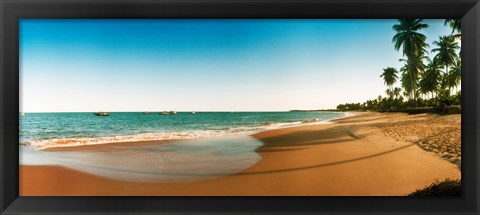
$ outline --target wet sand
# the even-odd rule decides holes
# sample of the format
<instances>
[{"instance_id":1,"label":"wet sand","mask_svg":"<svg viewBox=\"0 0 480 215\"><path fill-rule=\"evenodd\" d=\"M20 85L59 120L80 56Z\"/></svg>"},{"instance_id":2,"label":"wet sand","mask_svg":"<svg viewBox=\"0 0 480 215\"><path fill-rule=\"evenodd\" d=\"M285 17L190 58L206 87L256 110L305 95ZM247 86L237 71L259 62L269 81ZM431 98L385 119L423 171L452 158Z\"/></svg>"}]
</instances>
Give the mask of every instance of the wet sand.
<instances>
[{"instance_id":1,"label":"wet sand","mask_svg":"<svg viewBox=\"0 0 480 215\"><path fill-rule=\"evenodd\" d=\"M456 165L460 160L460 138L457 134L460 130L460 115L447 116L368 113L362 113L357 116L336 120L336 124L302 126L261 132L253 136L264 142L264 146L257 149L262 158L257 164L237 174L219 178L191 182L173 183L136 183L113 180L57 166L20 166L20 195L25 196L177 196L342 196L402 196L424 187L435 181L447 178L456 179L460 178L460 168ZM84 147L69 147L60 150L105 150L109 144ZM124 147L135 147L124 143Z\"/></svg>"}]
</instances>

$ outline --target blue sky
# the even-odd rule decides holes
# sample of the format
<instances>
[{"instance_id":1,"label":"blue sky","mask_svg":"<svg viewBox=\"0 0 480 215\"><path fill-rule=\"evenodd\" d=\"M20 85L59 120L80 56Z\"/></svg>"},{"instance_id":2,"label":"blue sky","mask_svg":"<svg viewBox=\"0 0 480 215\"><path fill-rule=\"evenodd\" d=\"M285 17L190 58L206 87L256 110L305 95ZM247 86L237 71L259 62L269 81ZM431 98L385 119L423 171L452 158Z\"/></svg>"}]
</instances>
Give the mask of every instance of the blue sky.
<instances>
[{"instance_id":1,"label":"blue sky","mask_svg":"<svg viewBox=\"0 0 480 215\"><path fill-rule=\"evenodd\" d=\"M392 29L397 20L37 20L22 19L20 23L20 39L21 111L30 112L130 111L160 111L164 110L193 111L269 111L297 109L314 109L335 108L338 104L348 102L361 102L384 94L386 87L379 76L387 66L401 68L401 53L394 50L392 40L395 33ZM423 31L429 44L440 36L450 34L450 28L443 25L443 20L424 20L430 27Z\"/></svg>"}]
</instances>

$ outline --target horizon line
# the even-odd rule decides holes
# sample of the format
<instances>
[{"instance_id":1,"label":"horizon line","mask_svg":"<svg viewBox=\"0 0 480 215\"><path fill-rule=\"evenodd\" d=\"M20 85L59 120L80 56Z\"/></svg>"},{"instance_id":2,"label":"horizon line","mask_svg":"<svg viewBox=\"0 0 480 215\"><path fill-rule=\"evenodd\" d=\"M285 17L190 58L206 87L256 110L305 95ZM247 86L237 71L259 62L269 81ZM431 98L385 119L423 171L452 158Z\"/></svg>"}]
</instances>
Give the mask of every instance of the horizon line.
<instances>
[{"instance_id":1,"label":"horizon line","mask_svg":"<svg viewBox=\"0 0 480 215\"><path fill-rule=\"evenodd\" d=\"M202 110L188 111L184 110L180 111L175 111L175 112L179 113L186 112L194 112L198 113L203 112L281 112L302 111L335 111L338 109L293 109L289 110ZM119 113L140 113L144 112L153 113L160 113L165 111L140 111L136 110L134 111L19 111L19 113L96 113L100 112ZM173 111L174 110L168 110L167 112Z\"/></svg>"}]
</instances>

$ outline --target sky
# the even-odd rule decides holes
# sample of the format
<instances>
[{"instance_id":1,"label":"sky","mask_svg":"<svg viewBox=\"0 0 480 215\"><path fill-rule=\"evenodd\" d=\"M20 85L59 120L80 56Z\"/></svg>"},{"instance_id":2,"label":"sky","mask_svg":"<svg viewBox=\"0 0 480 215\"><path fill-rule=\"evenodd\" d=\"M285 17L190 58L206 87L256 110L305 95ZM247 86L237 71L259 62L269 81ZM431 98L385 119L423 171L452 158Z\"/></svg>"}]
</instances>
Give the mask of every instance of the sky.
<instances>
[{"instance_id":1,"label":"sky","mask_svg":"<svg viewBox=\"0 0 480 215\"><path fill-rule=\"evenodd\" d=\"M331 20L327 19L265 20L161 20L97 20L21 19L20 24L20 112L85 112L108 111L161 111L165 110L188 111L285 111L293 109L331 109L342 103L361 102L384 95L387 88L380 76L386 67L402 68L402 54L394 49L392 38L395 33L391 28L398 20ZM450 35L451 29L443 24L445 20L423 20L430 28L420 31L427 36L427 43L433 48L432 42L442 35Z\"/></svg>"}]
</instances>

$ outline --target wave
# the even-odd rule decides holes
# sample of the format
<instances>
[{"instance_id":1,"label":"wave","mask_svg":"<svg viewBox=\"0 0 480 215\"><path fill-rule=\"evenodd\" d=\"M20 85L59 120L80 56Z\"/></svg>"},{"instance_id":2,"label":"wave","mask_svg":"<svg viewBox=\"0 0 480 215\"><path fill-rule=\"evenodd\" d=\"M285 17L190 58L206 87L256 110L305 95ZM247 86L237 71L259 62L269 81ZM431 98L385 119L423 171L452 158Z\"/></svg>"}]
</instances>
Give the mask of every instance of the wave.
<instances>
[{"instance_id":1,"label":"wave","mask_svg":"<svg viewBox=\"0 0 480 215\"><path fill-rule=\"evenodd\" d=\"M56 147L64 147L101 144L127 142L150 141L176 140L206 138L226 136L246 134L247 135L257 133L261 131L308 125L327 124L332 124L331 119L327 120L322 120L317 118L313 118L295 122L271 123L256 127L240 127L221 130L197 130L183 131L161 132L143 133L126 135L95 137L56 138L50 139L32 140L21 142L20 144L21 149L28 150L41 150ZM343 118L356 115L356 114L347 112L341 116L333 119Z\"/></svg>"},{"instance_id":2,"label":"wave","mask_svg":"<svg viewBox=\"0 0 480 215\"><path fill-rule=\"evenodd\" d=\"M263 129L260 127L253 127L251 128L237 128L225 130L200 130L172 132L143 133L128 135L97 137L87 137L65 138L58 138L38 140L33 140L22 142L21 144L24 149L32 149L32 148L40 150L55 147L64 147L86 145L126 142L149 141L176 140L205 138L254 133Z\"/></svg>"}]
</instances>

